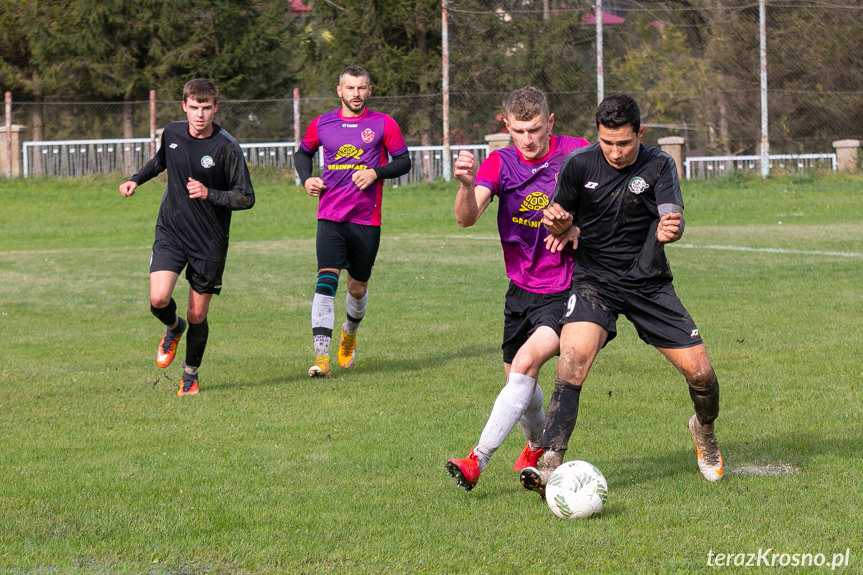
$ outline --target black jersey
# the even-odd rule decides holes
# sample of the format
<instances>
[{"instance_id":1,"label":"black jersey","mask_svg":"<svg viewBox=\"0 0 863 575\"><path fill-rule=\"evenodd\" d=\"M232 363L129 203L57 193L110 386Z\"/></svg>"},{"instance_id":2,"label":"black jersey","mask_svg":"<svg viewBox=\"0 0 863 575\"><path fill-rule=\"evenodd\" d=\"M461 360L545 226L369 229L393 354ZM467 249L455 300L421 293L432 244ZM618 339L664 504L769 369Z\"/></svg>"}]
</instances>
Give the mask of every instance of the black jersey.
<instances>
[{"instance_id":1,"label":"black jersey","mask_svg":"<svg viewBox=\"0 0 863 575\"><path fill-rule=\"evenodd\" d=\"M641 143L636 162L622 170L615 169L605 161L599 142L572 152L562 166L553 199L574 216L574 224L581 228L575 259L574 277L587 280L636 284L658 280L670 281L671 273L664 252L664 245L656 240L656 228L660 215L671 211L682 214L683 202L674 162L670 155L656 148Z\"/></svg>"},{"instance_id":2,"label":"black jersey","mask_svg":"<svg viewBox=\"0 0 863 575\"><path fill-rule=\"evenodd\" d=\"M181 245L189 254L201 259L214 260L225 259L227 251L231 211L251 208L256 200L242 150L236 140L226 131L214 124L212 134L206 138L195 138L190 135L187 121L168 123L163 132L158 152L131 180L140 185L166 170L168 181L161 203L156 224L156 237L167 236ZM189 199L186 185L190 177L201 182L208 188L207 200Z\"/></svg>"}]
</instances>

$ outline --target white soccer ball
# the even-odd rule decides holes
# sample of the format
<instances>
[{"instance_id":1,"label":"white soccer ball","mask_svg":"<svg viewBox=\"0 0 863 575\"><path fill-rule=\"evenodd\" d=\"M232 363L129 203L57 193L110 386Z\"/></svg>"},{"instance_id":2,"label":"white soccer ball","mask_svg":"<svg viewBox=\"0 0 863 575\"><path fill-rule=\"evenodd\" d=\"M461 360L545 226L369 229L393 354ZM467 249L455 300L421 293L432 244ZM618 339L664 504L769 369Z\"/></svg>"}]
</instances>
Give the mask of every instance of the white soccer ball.
<instances>
[{"instance_id":1,"label":"white soccer ball","mask_svg":"<svg viewBox=\"0 0 863 575\"><path fill-rule=\"evenodd\" d=\"M554 514L564 519L585 518L601 511L608 498L608 489L605 477L596 467L586 461L578 460L572 460L564 463L554 470L547 483L545 496L547 504Z\"/></svg>"}]
</instances>

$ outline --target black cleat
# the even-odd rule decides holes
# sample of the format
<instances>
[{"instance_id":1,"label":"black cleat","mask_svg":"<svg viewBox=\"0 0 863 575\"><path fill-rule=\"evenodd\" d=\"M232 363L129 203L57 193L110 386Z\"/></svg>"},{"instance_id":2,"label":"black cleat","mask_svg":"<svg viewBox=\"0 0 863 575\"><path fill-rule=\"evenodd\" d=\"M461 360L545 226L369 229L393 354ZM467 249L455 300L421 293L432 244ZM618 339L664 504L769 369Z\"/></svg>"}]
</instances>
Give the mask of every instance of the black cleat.
<instances>
[{"instance_id":1,"label":"black cleat","mask_svg":"<svg viewBox=\"0 0 863 575\"><path fill-rule=\"evenodd\" d=\"M545 500L546 483L547 485L548 478L545 472L541 471L534 467L527 467L521 471L520 480L525 490L537 492L542 499Z\"/></svg>"}]
</instances>

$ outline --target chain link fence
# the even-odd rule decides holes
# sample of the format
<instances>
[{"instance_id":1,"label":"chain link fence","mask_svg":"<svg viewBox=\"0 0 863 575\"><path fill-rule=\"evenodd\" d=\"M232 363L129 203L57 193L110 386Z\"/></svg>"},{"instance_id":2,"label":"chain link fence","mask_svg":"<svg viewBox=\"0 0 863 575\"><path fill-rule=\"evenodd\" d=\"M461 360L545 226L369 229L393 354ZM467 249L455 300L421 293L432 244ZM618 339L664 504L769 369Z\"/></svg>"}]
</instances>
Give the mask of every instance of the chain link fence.
<instances>
[{"instance_id":1,"label":"chain link fence","mask_svg":"<svg viewBox=\"0 0 863 575\"><path fill-rule=\"evenodd\" d=\"M757 154L761 131L759 0L692 0L683 2L608 0L603 1L602 58L604 93L627 92L639 101L647 129L645 138L650 144L667 135L684 136L688 154L703 155ZM594 2L455 0L449 3L448 18L451 52L453 126L461 126L467 139L478 139L483 133L503 129L498 114L511 88L532 83L548 92L557 132L595 138L593 112L597 102L597 38ZM770 153L830 152L832 140L863 137L863 22L863 3L859 0L767 0L766 7L767 99ZM474 49L479 38L486 48Z\"/></svg>"},{"instance_id":2,"label":"chain link fence","mask_svg":"<svg viewBox=\"0 0 863 575\"><path fill-rule=\"evenodd\" d=\"M684 136L687 156L732 156L757 154L761 136L761 103L758 0L709 0L667 1L605 0L602 4L602 83L604 93L627 92L640 102L646 127L645 141L654 145L662 136ZM451 144L482 145L486 135L503 132L502 106L510 90L530 83L546 91L555 117L555 132L595 139L594 113L600 81L597 72L598 46L594 2L545 0L452 0L447 4ZM770 0L766 2L767 99L770 153L794 154L831 152L834 140L863 138L863 0ZM38 103L15 101L12 108L12 122L24 126L20 141L137 138L150 136L150 102ZM217 120L242 143L295 141L293 97L281 99L244 101L222 99ZM390 114L399 122L411 147L442 143L442 94L375 94L370 107ZM331 93L299 95L300 134L314 117L338 106L333 79ZM160 93L155 105L157 127L184 117L178 100Z\"/></svg>"}]
</instances>

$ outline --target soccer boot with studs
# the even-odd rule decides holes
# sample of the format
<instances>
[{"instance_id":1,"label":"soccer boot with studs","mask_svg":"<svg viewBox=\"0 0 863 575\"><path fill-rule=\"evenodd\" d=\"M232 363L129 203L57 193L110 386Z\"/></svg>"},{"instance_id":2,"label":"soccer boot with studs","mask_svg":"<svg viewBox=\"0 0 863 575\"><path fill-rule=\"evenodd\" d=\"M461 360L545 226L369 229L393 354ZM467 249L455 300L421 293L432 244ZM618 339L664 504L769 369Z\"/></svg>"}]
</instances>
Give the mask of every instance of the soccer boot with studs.
<instances>
[{"instance_id":1,"label":"soccer boot with studs","mask_svg":"<svg viewBox=\"0 0 863 575\"><path fill-rule=\"evenodd\" d=\"M183 372L181 379L181 384L177 393L177 397L189 395L197 395L199 391L198 377L197 372L193 374Z\"/></svg>"},{"instance_id":2,"label":"soccer boot with studs","mask_svg":"<svg viewBox=\"0 0 863 575\"><path fill-rule=\"evenodd\" d=\"M342 325L340 343L337 354L337 360L340 367L347 369L352 366L355 358L356 346L356 333L352 334L346 333Z\"/></svg>"},{"instance_id":3,"label":"soccer boot with studs","mask_svg":"<svg viewBox=\"0 0 863 575\"><path fill-rule=\"evenodd\" d=\"M456 479L457 486L463 487L467 493L472 490L477 484L480 474L480 470L478 457L473 448L465 458L459 459L455 458L448 460L445 466L450 475Z\"/></svg>"},{"instance_id":4,"label":"soccer boot with studs","mask_svg":"<svg viewBox=\"0 0 863 575\"><path fill-rule=\"evenodd\" d=\"M172 363L175 357L178 343L186 327L186 321L182 318L178 316L178 326L173 330L168 327L158 347L156 361L157 366L161 368L166 368Z\"/></svg>"},{"instance_id":5,"label":"soccer boot with studs","mask_svg":"<svg viewBox=\"0 0 863 575\"><path fill-rule=\"evenodd\" d=\"M712 423L707 425L701 424L698 420L697 415L692 415L688 423L688 428L696 446L698 468L705 479L712 482L720 480L723 475L723 469L724 465L714 432L714 427Z\"/></svg>"},{"instance_id":6,"label":"soccer boot with studs","mask_svg":"<svg viewBox=\"0 0 863 575\"><path fill-rule=\"evenodd\" d=\"M536 450L530 450L530 444L528 443L520 454L513 467L513 471L520 471L529 467L537 467L540 459L545 451L541 448Z\"/></svg>"},{"instance_id":7,"label":"soccer boot with studs","mask_svg":"<svg viewBox=\"0 0 863 575\"><path fill-rule=\"evenodd\" d=\"M520 481L525 490L537 492L541 499L545 499L546 486L550 476L553 471L562 464L565 451L548 450L544 453L545 457L541 469L536 467L527 467L522 470L520 474Z\"/></svg>"},{"instance_id":8,"label":"soccer boot with studs","mask_svg":"<svg viewBox=\"0 0 863 575\"><path fill-rule=\"evenodd\" d=\"M309 369L308 372L309 376L314 378L321 377L329 377L330 373L330 359L328 355L317 355L315 362Z\"/></svg>"}]
</instances>

